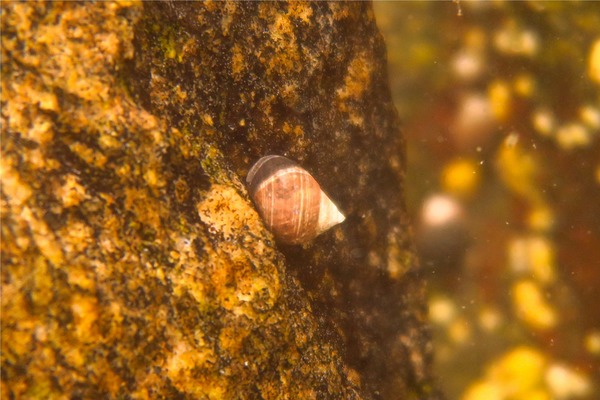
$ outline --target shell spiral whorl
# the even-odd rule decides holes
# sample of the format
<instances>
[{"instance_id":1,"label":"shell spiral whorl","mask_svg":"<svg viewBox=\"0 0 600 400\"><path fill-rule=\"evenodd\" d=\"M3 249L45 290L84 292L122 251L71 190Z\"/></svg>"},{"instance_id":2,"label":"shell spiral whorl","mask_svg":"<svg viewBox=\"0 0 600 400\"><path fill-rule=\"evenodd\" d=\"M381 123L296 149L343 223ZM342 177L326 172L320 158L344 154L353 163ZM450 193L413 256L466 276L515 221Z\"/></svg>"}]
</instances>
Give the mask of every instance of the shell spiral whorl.
<instances>
[{"instance_id":1,"label":"shell spiral whorl","mask_svg":"<svg viewBox=\"0 0 600 400\"><path fill-rule=\"evenodd\" d=\"M277 240L283 243L294 244L306 243L333 226L346 220L336 206L322 190L314 178L305 170L292 161L284 157L275 155L269 155L258 160L250 170L246 179L249 191L258 210L268 228L272 231Z\"/></svg>"}]
</instances>

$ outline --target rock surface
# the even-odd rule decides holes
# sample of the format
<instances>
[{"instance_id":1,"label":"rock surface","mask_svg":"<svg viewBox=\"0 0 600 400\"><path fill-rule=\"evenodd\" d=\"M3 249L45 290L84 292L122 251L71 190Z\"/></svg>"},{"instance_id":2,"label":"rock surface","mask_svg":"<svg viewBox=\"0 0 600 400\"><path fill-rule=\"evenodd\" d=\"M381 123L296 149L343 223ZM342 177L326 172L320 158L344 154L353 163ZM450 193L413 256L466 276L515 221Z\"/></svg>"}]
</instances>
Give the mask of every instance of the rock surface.
<instances>
[{"instance_id":1,"label":"rock surface","mask_svg":"<svg viewBox=\"0 0 600 400\"><path fill-rule=\"evenodd\" d=\"M404 155L398 120L389 95L383 44L368 3L217 3L142 3L124 1L87 4L48 2L2 3L2 394L15 398L98 397L181 398L437 398L430 374L431 351L425 321L423 285L413 253L403 200ZM242 183L252 163L265 154L285 154L308 169L347 216L347 221L303 247L278 245L262 223Z\"/></svg>"}]
</instances>

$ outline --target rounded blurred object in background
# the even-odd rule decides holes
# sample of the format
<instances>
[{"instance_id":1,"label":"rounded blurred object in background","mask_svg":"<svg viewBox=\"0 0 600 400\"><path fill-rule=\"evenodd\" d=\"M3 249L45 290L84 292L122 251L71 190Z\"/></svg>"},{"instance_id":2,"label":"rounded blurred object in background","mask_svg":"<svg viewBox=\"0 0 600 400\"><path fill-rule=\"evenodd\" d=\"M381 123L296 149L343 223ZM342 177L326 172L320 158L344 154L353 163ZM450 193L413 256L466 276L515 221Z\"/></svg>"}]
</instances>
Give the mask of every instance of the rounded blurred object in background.
<instances>
[{"instance_id":1,"label":"rounded blurred object in background","mask_svg":"<svg viewBox=\"0 0 600 400\"><path fill-rule=\"evenodd\" d=\"M470 150L480 146L485 146L491 138L495 128L495 122L493 109L488 98L483 94L475 92L463 95L460 99L454 122L451 127L451 133L455 144L459 149Z\"/></svg>"},{"instance_id":2,"label":"rounded blurred object in background","mask_svg":"<svg viewBox=\"0 0 600 400\"><path fill-rule=\"evenodd\" d=\"M467 199L473 196L477 190L479 185L480 177L479 169L477 163L473 160L465 158L455 158L445 165L441 174L441 184L445 191L462 199Z\"/></svg>"},{"instance_id":3,"label":"rounded blurred object in background","mask_svg":"<svg viewBox=\"0 0 600 400\"><path fill-rule=\"evenodd\" d=\"M421 209L419 224L417 230L417 247L424 265L428 267L441 268L450 267L461 262L467 246L468 238L463 209L462 205L453 197L443 194L435 194L430 196L425 200Z\"/></svg>"}]
</instances>

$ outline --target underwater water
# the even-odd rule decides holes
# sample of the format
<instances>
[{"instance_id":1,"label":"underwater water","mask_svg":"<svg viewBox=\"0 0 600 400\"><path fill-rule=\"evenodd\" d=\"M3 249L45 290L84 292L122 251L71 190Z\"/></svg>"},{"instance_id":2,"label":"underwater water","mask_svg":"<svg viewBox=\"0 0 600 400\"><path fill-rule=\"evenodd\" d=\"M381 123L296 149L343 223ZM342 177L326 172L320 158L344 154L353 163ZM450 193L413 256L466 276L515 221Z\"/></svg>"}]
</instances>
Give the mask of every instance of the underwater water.
<instances>
[{"instance_id":1,"label":"underwater water","mask_svg":"<svg viewBox=\"0 0 600 400\"><path fill-rule=\"evenodd\" d=\"M592 399L600 397L600 252L600 2L495 2L375 2L374 7L378 24L387 42L390 84L403 125L408 155L407 202L415 224L415 234L422 265L429 283L429 318L433 330L436 372L441 387L450 399Z\"/></svg>"}]
</instances>

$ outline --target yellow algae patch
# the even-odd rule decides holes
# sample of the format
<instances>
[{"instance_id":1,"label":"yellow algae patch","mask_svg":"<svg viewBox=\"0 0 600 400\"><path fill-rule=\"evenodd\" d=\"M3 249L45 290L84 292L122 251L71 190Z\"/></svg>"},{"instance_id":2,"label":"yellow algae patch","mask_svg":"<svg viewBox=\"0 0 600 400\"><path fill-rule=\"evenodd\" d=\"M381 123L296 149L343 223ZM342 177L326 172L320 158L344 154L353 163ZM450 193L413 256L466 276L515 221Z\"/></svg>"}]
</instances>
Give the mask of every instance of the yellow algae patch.
<instances>
[{"instance_id":1,"label":"yellow algae patch","mask_svg":"<svg viewBox=\"0 0 600 400\"><path fill-rule=\"evenodd\" d=\"M538 205L533 207L530 211L527 216L527 223L530 228L536 231L545 232L543 231L548 231L554 226L555 222L555 214L553 210L548 206L544 205Z\"/></svg>"},{"instance_id":2,"label":"yellow algae patch","mask_svg":"<svg viewBox=\"0 0 600 400\"><path fill-rule=\"evenodd\" d=\"M135 213L137 221L142 221L146 224L155 229L159 229L161 226L161 205L155 199L151 198L145 190L127 187L125 190L125 208Z\"/></svg>"},{"instance_id":3,"label":"yellow algae patch","mask_svg":"<svg viewBox=\"0 0 600 400\"><path fill-rule=\"evenodd\" d=\"M360 101L365 91L369 86L372 78L372 67L369 62L369 55L363 51L355 56L349 64L346 73L343 86L337 89L336 93L338 98L338 110L349 114L348 119L353 125L360 126L364 125L364 114L363 109L351 103Z\"/></svg>"},{"instance_id":4,"label":"yellow algae patch","mask_svg":"<svg viewBox=\"0 0 600 400\"><path fill-rule=\"evenodd\" d=\"M589 57L588 68L588 72L590 79L600 84L600 38L594 42L590 51Z\"/></svg>"},{"instance_id":5,"label":"yellow algae patch","mask_svg":"<svg viewBox=\"0 0 600 400\"><path fill-rule=\"evenodd\" d=\"M30 149L29 151L22 153L22 158L28 165L31 169L38 170L46 170L48 171L57 169L61 164L56 160L46 156L40 148Z\"/></svg>"},{"instance_id":6,"label":"yellow algae patch","mask_svg":"<svg viewBox=\"0 0 600 400\"><path fill-rule=\"evenodd\" d=\"M19 298L12 303L12 309L3 309L3 314L7 314L10 312L14 324L18 325L17 329L2 329L1 335L2 341L2 347L3 359L15 361L30 354L34 337L32 334L35 326L40 322L28 315L20 315L19 311L27 309L27 301L21 293L15 295ZM3 319L7 317L3 315Z\"/></svg>"},{"instance_id":7,"label":"yellow algae patch","mask_svg":"<svg viewBox=\"0 0 600 400\"><path fill-rule=\"evenodd\" d=\"M216 290L216 295L221 306L237 315L245 315L252 318L253 312L249 304L238 296L238 292L243 293L243 289L237 288L241 281L252 279L252 272L247 263L235 263L231 261L222 260L219 253L211 262L210 280ZM231 250L233 246L229 246L222 251L227 252Z\"/></svg>"},{"instance_id":8,"label":"yellow algae patch","mask_svg":"<svg viewBox=\"0 0 600 400\"><path fill-rule=\"evenodd\" d=\"M534 78L529 74L520 74L514 79L513 84L514 91L519 95L525 97L531 97L535 93L536 89L536 83Z\"/></svg>"},{"instance_id":9,"label":"yellow algae patch","mask_svg":"<svg viewBox=\"0 0 600 400\"><path fill-rule=\"evenodd\" d=\"M372 68L369 62L370 59L368 55L363 52L356 55L352 60L348 66L347 72L344 79L344 86L337 90L338 97L343 101L349 99L358 100L370 84L372 72Z\"/></svg>"},{"instance_id":10,"label":"yellow algae patch","mask_svg":"<svg viewBox=\"0 0 600 400\"><path fill-rule=\"evenodd\" d=\"M429 300L428 309L428 317L430 322L443 326L449 325L457 316L457 308L455 303L451 299L436 295Z\"/></svg>"},{"instance_id":11,"label":"yellow algae patch","mask_svg":"<svg viewBox=\"0 0 600 400\"><path fill-rule=\"evenodd\" d=\"M109 397L113 398L118 397L119 390L125 385L122 379L118 374L114 372L111 366L111 360L107 358L102 358L98 357L95 361L97 372L98 370L98 383L103 389L108 391L110 395ZM147 377L146 384L142 387L148 387L149 385L158 386L158 382L154 382L150 383ZM148 376L156 377L156 374L149 374Z\"/></svg>"},{"instance_id":12,"label":"yellow algae patch","mask_svg":"<svg viewBox=\"0 0 600 400\"><path fill-rule=\"evenodd\" d=\"M215 233L221 234L225 239L243 236L246 232L261 232L262 229L258 215L253 209L249 207L249 203L239 195L233 187L220 184L214 184L206 194L203 200L197 204L197 209L201 220Z\"/></svg>"},{"instance_id":13,"label":"yellow algae patch","mask_svg":"<svg viewBox=\"0 0 600 400\"><path fill-rule=\"evenodd\" d=\"M84 161L89 164L95 167L102 168L106 163L107 159L105 155L79 142L74 142L69 145L70 150L77 155Z\"/></svg>"},{"instance_id":14,"label":"yellow algae patch","mask_svg":"<svg viewBox=\"0 0 600 400\"><path fill-rule=\"evenodd\" d=\"M270 26L270 30L269 32L273 40L280 42L291 42L295 40L295 36L293 31L291 22L287 16L283 14L277 13L274 16L274 22Z\"/></svg>"},{"instance_id":15,"label":"yellow algae patch","mask_svg":"<svg viewBox=\"0 0 600 400\"><path fill-rule=\"evenodd\" d=\"M114 33L107 36L96 32L99 48L91 48L88 44L90 29L83 28L75 29L69 28L86 26L90 16L86 10L78 8L69 8L62 13L58 23L54 24L50 23L53 17L49 15L46 21L38 26L36 32L36 42L38 46L45 48L40 53L49 55L47 59L51 61L45 65L41 65L44 72L61 80L60 85L69 92L86 100L92 101L106 98L111 87L100 77L95 74L90 74L90 71L97 71L103 67L107 59L112 59L110 52L118 51L120 40ZM103 52L108 52L108 56L98 52L101 46ZM36 63L37 59L32 57L31 62Z\"/></svg>"},{"instance_id":16,"label":"yellow algae patch","mask_svg":"<svg viewBox=\"0 0 600 400\"><path fill-rule=\"evenodd\" d=\"M243 53L239 45L235 44L232 49L231 64L233 76L237 78L238 80L245 66Z\"/></svg>"},{"instance_id":17,"label":"yellow algae patch","mask_svg":"<svg viewBox=\"0 0 600 400\"><path fill-rule=\"evenodd\" d=\"M313 14L312 8L309 3L305 2L290 2L288 5L288 15L298 18L305 23L310 23L310 18Z\"/></svg>"},{"instance_id":18,"label":"yellow algae patch","mask_svg":"<svg viewBox=\"0 0 600 400\"><path fill-rule=\"evenodd\" d=\"M284 133L288 134L292 134L298 137L300 137L304 136L304 131L300 125L296 125L292 126L288 122L284 122L283 128L282 129Z\"/></svg>"},{"instance_id":19,"label":"yellow algae patch","mask_svg":"<svg viewBox=\"0 0 600 400\"><path fill-rule=\"evenodd\" d=\"M121 145L120 141L115 137L110 135L111 134L101 134L98 140L98 143L101 148L106 150L111 149L116 149L120 147Z\"/></svg>"},{"instance_id":20,"label":"yellow algae patch","mask_svg":"<svg viewBox=\"0 0 600 400\"><path fill-rule=\"evenodd\" d=\"M465 159L456 159L445 166L442 173L442 185L448 193L461 197L470 197L476 189L479 183L479 169L477 164L473 160Z\"/></svg>"},{"instance_id":21,"label":"yellow algae patch","mask_svg":"<svg viewBox=\"0 0 600 400\"><path fill-rule=\"evenodd\" d=\"M59 107L58 102L56 97L53 93L49 92L45 92L32 92L32 100L38 103L39 107L43 110L48 111L59 112Z\"/></svg>"},{"instance_id":22,"label":"yellow algae patch","mask_svg":"<svg viewBox=\"0 0 600 400\"><path fill-rule=\"evenodd\" d=\"M51 120L48 116L41 114L38 110L50 111L54 112L59 111L56 97L53 93L43 90L41 86L31 75L27 75L20 81L13 80L9 83L2 81L2 91L11 101L3 105L3 111L11 117L7 119L8 125L11 129L19 133L22 137L40 144L44 144L50 142L54 136L53 125Z\"/></svg>"},{"instance_id":23,"label":"yellow algae patch","mask_svg":"<svg viewBox=\"0 0 600 400\"><path fill-rule=\"evenodd\" d=\"M511 108L511 92L508 84L503 81L493 81L488 88L488 95L492 111L498 121L503 121L507 119L510 114Z\"/></svg>"},{"instance_id":24,"label":"yellow algae patch","mask_svg":"<svg viewBox=\"0 0 600 400\"><path fill-rule=\"evenodd\" d=\"M251 319L255 319L259 316L254 312L256 305L263 309L268 309L272 308L278 296L279 288L279 282L275 279L265 279L255 274L248 268L241 276L237 273L236 280L236 287L229 290L225 287L221 287L220 299L224 308L232 311L234 315L239 316L243 315Z\"/></svg>"},{"instance_id":25,"label":"yellow algae patch","mask_svg":"<svg viewBox=\"0 0 600 400\"><path fill-rule=\"evenodd\" d=\"M526 346L520 346L510 351L489 365L484 378L472 384L462 397L463 400L528 399L550 400L549 393L545 390L544 375L547 365L547 361L543 354L537 350Z\"/></svg>"},{"instance_id":26,"label":"yellow algae patch","mask_svg":"<svg viewBox=\"0 0 600 400\"><path fill-rule=\"evenodd\" d=\"M188 394L199 396L210 399L225 399L225 389L228 385L225 377L200 375L194 373L200 368L212 369L218 358L211 349L206 346L192 346L183 339L178 337L177 342L173 344L173 351L170 353L165 366L167 374L172 384L180 390ZM194 380L194 385L189 384L190 380Z\"/></svg>"},{"instance_id":27,"label":"yellow algae patch","mask_svg":"<svg viewBox=\"0 0 600 400\"><path fill-rule=\"evenodd\" d=\"M70 265L67 271L68 279L69 284L80 288L86 290L91 291L95 291L96 285L94 277L89 268L79 265Z\"/></svg>"},{"instance_id":28,"label":"yellow algae patch","mask_svg":"<svg viewBox=\"0 0 600 400\"><path fill-rule=\"evenodd\" d=\"M600 107L595 106L591 105L585 105L579 108L579 118L587 127L592 129L599 130L600 128Z\"/></svg>"},{"instance_id":29,"label":"yellow algae patch","mask_svg":"<svg viewBox=\"0 0 600 400\"><path fill-rule=\"evenodd\" d=\"M67 174L64 178L64 185L58 186L55 190L55 196L63 202L63 206L67 208L79 205L83 200L89 197L84 187L79 183L79 179L73 174Z\"/></svg>"},{"instance_id":30,"label":"yellow algae patch","mask_svg":"<svg viewBox=\"0 0 600 400\"><path fill-rule=\"evenodd\" d=\"M90 226L79 220L73 218L69 218L68 223L63 227L59 233L63 247L63 251L71 257L84 252L87 248L89 246L94 243L93 238L93 230Z\"/></svg>"},{"instance_id":31,"label":"yellow algae patch","mask_svg":"<svg viewBox=\"0 0 600 400\"><path fill-rule=\"evenodd\" d=\"M177 341L174 345L173 351L169 360L167 360L167 368L171 376L171 373L176 374L184 370L188 370L197 367L205 367L217 361L217 357L211 349L206 344L202 339L198 347L198 345L191 346L184 338L178 337Z\"/></svg>"},{"instance_id":32,"label":"yellow algae patch","mask_svg":"<svg viewBox=\"0 0 600 400\"><path fill-rule=\"evenodd\" d=\"M156 169L152 168L147 168L144 173L144 179L148 185L155 188L159 188L163 187L167 184L166 183L164 179Z\"/></svg>"},{"instance_id":33,"label":"yellow algae patch","mask_svg":"<svg viewBox=\"0 0 600 400\"><path fill-rule=\"evenodd\" d=\"M269 22L268 34L271 36L273 53L268 58L259 56L260 61L268 65L267 74L271 76L277 74L286 75L292 72L297 72L302 69L300 48L297 43L296 36L294 32L294 25L290 19L289 11L286 15L279 12L267 2L261 2L259 6L259 14Z\"/></svg>"},{"instance_id":34,"label":"yellow algae patch","mask_svg":"<svg viewBox=\"0 0 600 400\"><path fill-rule=\"evenodd\" d=\"M245 340L246 336L250 333L247 329L241 328L235 325L230 325L222 328L219 335L219 349L220 349L230 354L235 354L239 352L242 348L243 341Z\"/></svg>"},{"instance_id":35,"label":"yellow algae patch","mask_svg":"<svg viewBox=\"0 0 600 400\"><path fill-rule=\"evenodd\" d=\"M492 380L502 383L505 391L510 395L514 395L515 393L533 390L542 383L543 375L547 361L543 354L537 350L526 346L522 346L514 349L500 359L499 362L493 364L489 370L489 374Z\"/></svg>"},{"instance_id":36,"label":"yellow algae patch","mask_svg":"<svg viewBox=\"0 0 600 400\"><path fill-rule=\"evenodd\" d=\"M508 55L519 55L531 57L535 56L539 50L540 46L540 40L537 32L519 25L515 20L510 20L500 29L496 31L494 38L495 47L500 51Z\"/></svg>"},{"instance_id":37,"label":"yellow algae patch","mask_svg":"<svg viewBox=\"0 0 600 400\"><path fill-rule=\"evenodd\" d=\"M62 354L69 365L78 368L82 367L86 361L85 356L80 348L73 346L71 346L64 349L61 354Z\"/></svg>"},{"instance_id":38,"label":"yellow algae patch","mask_svg":"<svg viewBox=\"0 0 600 400\"><path fill-rule=\"evenodd\" d=\"M205 308L208 304L210 300L207 294L211 288L206 288L207 282L205 279L207 268L208 270L206 259L198 259L194 251L193 242L200 239L195 235L188 237L182 237L172 232L170 239L174 244L175 248L172 252L171 257L176 260L177 268L168 274L168 278L173 288L173 292L175 296L181 296L187 293L197 302L197 307L201 309Z\"/></svg>"},{"instance_id":39,"label":"yellow algae patch","mask_svg":"<svg viewBox=\"0 0 600 400\"><path fill-rule=\"evenodd\" d=\"M406 267L401 264L399 260L400 250L396 243L391 243L388 247L387 254L387 271L389 275L392 279L397 279L401 276L406 272Z\"/></svg>"},{"instance_id":40,"label":"yellow algae patch","mask_svg":"<svg viewBox=\"0 0 600 400\"><path fill-rule=\"evenodd\" d=\"M542 236L533 236L535 237L516 238L510 242L508 251L510 267L516 274L525 274L534 278L539 282L546 284L552 283L555 279L556 262L553 245L549 240Z\"/></svg>"},{"instance_id":41,"label":"yellow algae patch","mask_svg":"<svg viewBox=\"0 0 600 400\"><path fill-rule=\"evenodd\" d=\"M397 243L396 236L392 234L388 234L387 263L387 272L392 279L400 279L408 271L409 267L413 263L412 256L410 253L403 249L401 245Z\"/></svg>"},{"instance_id":42,"label":"yellow algae patch","mask_svg":"<svg viewBox=\"0 0 600 400\"><path fill-rule=\"evenodd\" d=\"M502 388L498 383L483 381L477 381L468 388L467 392L463 395L462 400L504 400L505 398Z\"/></svg>"},{"instance_id":43,"label":"yellow algae patch","mask_svg":"<svg viewBox=\"0 0 600 400\"><path fill-rule=\"evenodd\" d=\"M37 218L29 207L24 207L20 217L30 225L35 243L42 254L46 258L55 265L59 265L63 263L64 259L62 249L53 232L51 231L43 220Z\"/></svg>"},{"instance_id":44,"label":"yellow algae patch","mask_svg":"<svg viewBox=\"0 0 600 400\"><path fill-rule=\"evenodd\" d=\"M535 278L544 283L552 283L555 279L555 258L554 249L549 240L544 237L535 237L530 240L529 247L529 253L531 268Z\"/></svg>"},{"instance_id":45,"label":"yellow algae patch","mask_svg":"<svg viewBox=\"0 0 600 400\"><path fill-rule=\"evenodd\" d=\"M48 265L46 259L38 256L34 261L33 265L31 278L32 284L30 288L30 293L31 299L36 306L44 308L52 301L54 293L53 292L53 282L51 274L48 270Z\"/></svg>"},{"instance_id":46,"label":"yellow algae patch","mask_svg":"<svg viewBox=\"0 0 600 400\"><path fill-rule=\"evenodd\" d=\"M146 131L151 131L150 133L156 145L163 140L162 133L155 128L159 127L159 122L157 119L157 117L146 111L142 109L136 109L136 113L127 116L131 117L134 123L139 126Z\"/></svg>"},{"instance_id":47,"label":"yellow algae patch","mask_svg":"<svg viewBox=\"0 0 600 400\"><path fill-rule=\"evenodd\" d=\"M472 327L470 323L466 318L462 317L458 317L449 324L448 329L448 336L454 343L461 344L465 344L466 341L472 338L473 334Z\"/></svg>"},{"instance_id":48,"label":"yellow algae patch","mask_svg":"<svg viewBox=\"0 0 600 400\"><path fill-rule=\"evenodd\" d=\"M555 311L546 301L543 291L536 282L529 280L521 280L513 285L512 292L512 296L513 306L518 317L533 328L542 329L548 329L555 326L558 318Z\"/></svg>"},{"instance_id":49,"label":"yellow algae patch","mask_svg":"<svg viewBox=\"0 0 600 400\"><path fill-rule=\"evenodd\" d=\"M568 123L557 128L556 133L556 140L561 147L567 150L589 146L593 137L590 131L582 123L574 122L572 123Z\"/></svg>"},{"instance_id":50,"label":"yellow algae patch","mask_svg":"<svg viewBox=\"0 0 600 400\"><path fill-rule=\"evenodd\" d=\"M32 195L33 191L29 185L21 180L19 174L12 168L11 164L12 158L8 157L3 157L2 161L0 164L0 177L2 184L1 190L6 196L10 198L12 205L18 207L24 204Z\"/></svg>"},{"instance_id":51,"label":"yellow algae patch","mask_svg":"<svg viewBox=\"0 0 600 400\"><path fill-rule=\"evenodd\" d=\"M562 399L587 398L592 394L593 386L591 380L586 374L579 370L579 366L573 367L559 362L555 362L548 367L545 375L545 379L548 387L553 395L553 398Z\"/></svg>"},{"instance_id":52,"label":"yellow algae patch","mask_svg":"<svg viewBox=\"0 0 600 400\"><path fill-rule=\"evenodd\" d=\"M87 295L75 294L72 299L71 305L71 309L73 313L75 330L74 333L79 340L84 343L92 343L97 341L98 337L97 322L99 313L97 299L94 297Z\"/></svg>"},{"instance_id":53,"label":"yellow algae patch","mask_svg":"<svg viewBox=\"0 0 600 400\"><path fill-rule=\"evenodd\" d=\"M592 355L596 356L600 356L600 330L596 330L589 332L586 336L584 340L584 346L587 352L588 352Z\"/></svg>"},{"instance_id":54,"label":"yellow algae patch","mask_svg":"<svg viewBox=\"0 0 600 400\"><path fill-rule=\"evenodd\" d=\"M54 136L54 132L51 121L47 117L43 116L38 116L33 120L31 128L27 130L22 131L24 138L34 141L38 143L43 144L50 142Z\"/></svg>"},{"instance_id":55,"label":"yellow algae patch","mask_svg":"<svg viewBox=\"0 0 600 400\"><path fill-rule=\"evenodd\" d=\"M506 137L496 156L496 161L499 175L510 190L516 194L521 196L530 203L534 204L544 204L544 198L539 183L539 171L542 166L539 160L533 152L525 148L519 142L519 134L513 133Z\"/></svg>"},{"instance_id":56,"label":"yellow algae patch","mask_svg":"<svg viewBox=\"0 0 600 400\"><path fill-rule=\"evenodd\" d=\"M175 273L168 275L173 287L173 292L175 296L181 296L186 293L190 295L196 302L197 307L202 310L210 304L210 299L208 296L209 290L206 286L203 280L202 280L196 275L201 271L197 268L192 267L188 269L192 272L188 274Z\"/></svg>"},{"instance_id":57,"label":"yellow algae patch","mask_svg":"<svg viewBox=\"0 0 600 400\"><path fill-rule=\"evenodd\" d=\"M540 108L532 113L531 121L533 126L538 133L543 136L547 136L551 135L556 128L556 119L552 111L548 109L544 108Z\"/></svg>"},{"instance_id":58,"label":"yellow algae patch","mask_svg":"<svg viewBox=\"0 0 600 400\"><path fill-rule=\"evenodd\" d=\"M117 56L118 54L120 41L118 37L115 32L105 33L97 34L95 38L95 42L98 47L98 49L107 54L113 56Z\"/></svg>"},{"instance_id":59,"label":"yellow algae patch","mask_svg":"<svg viewBox=\"0 0 600 400\"><path fill-rule=\"evenodd\" d=\"M244 315L253 319L257 317L253 307L268 308L272 307L280 292L279 275L274 265L265 264L264 259L270 257L268 248L255 239L248 236L249 232L267 234L257 214L232 186L213 184L197 207L200 218L208 227L209 235L220 236L224 239L217 248L209 252L208 268L207 272L214 287L221 306L237 315ZM243 243L249 243L251 247L245 247Z\"/></svg>"},{"instance_id":60,"label":"yellow algae patch","mask_svg":"<svg viewBox=\"0 0 600 400\"><path fill-rule=\"evenodd\" d=\"M206 113L201 115L201 118L204 123L210 126L214 126L214 124L212 116L210 114L206 114Z\"/></svg>"}]
</instances>

